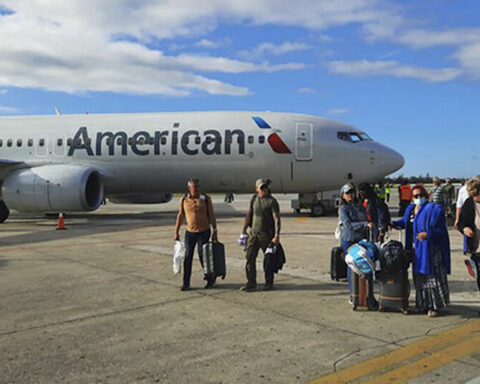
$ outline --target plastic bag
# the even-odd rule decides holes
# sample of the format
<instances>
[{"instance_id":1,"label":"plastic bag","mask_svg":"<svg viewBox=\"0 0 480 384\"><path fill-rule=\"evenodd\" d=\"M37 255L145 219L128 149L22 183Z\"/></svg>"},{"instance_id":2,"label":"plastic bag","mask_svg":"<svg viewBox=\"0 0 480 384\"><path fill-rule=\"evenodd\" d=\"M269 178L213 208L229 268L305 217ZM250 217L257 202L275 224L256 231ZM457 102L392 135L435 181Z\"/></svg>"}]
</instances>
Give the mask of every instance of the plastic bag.
<instances>
[{"instance_id":1,"label":"plastic bag","mask_svg":"<svg viewBox=\"0 0 480 384\"><path fill-rule=\"evenodd\" d=\"M183 263L185 256L185 249L184 244L180 241L176 241L175 244L174 248L173 263L173 270L174 274L179 274L181 271L181 267Z\"/></svg>"},{"instance_id":2,"label":"plastic bag","mask_svg":"<svg viewBox=\"0 0 480 384\"><path fill-rule=\"evenodd\" d=\"M337 224L337 226L335 232L335 239L340 240L343 232L343 224L340 220Z\"/></svg>"}]
</instances>

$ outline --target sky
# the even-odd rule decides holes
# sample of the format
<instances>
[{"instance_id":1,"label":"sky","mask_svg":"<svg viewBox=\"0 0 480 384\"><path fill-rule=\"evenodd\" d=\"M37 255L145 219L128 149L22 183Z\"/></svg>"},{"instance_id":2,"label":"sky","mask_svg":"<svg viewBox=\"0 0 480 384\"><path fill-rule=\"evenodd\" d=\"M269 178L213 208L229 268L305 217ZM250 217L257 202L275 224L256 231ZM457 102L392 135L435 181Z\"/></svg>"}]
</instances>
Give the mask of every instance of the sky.
<instances>
[{"instance_id":1,"label":"sky","mask_svg":"<svg viewBox=\"0 0 480 384\"><path fill-rule=\"evenodd\" d=\"M479 173L480 75L480 3L476 0L413 0L393 1L371 0L204 0L200 2L192 0L0 0L0 115L53 114L55 105L64 113L110 113L206 110L264 110L314 114L347 123L367 132L372 138L397 150L406 157L406 165L396 174L468 177Z\"/></svg>"}]
</instances>

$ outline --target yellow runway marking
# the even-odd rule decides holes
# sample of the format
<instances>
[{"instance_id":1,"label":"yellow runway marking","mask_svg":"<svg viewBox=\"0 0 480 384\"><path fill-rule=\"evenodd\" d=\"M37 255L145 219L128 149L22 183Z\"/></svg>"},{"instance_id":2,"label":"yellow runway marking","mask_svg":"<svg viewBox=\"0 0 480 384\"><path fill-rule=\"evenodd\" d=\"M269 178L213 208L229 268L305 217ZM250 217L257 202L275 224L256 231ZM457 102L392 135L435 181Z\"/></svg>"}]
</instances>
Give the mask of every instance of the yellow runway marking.
<instances>
[{"instance_id":1,"label":"yellow runway marking","mask_svg":"<svg viewBox=\"0 0 480 384\"><path fill-rule=\"evenodd\" d=\"M445 331L418 341L396 350L371 359L357 364L334 373L321 377L310 382L310 384L331 384L348 383L384 370L387 368L418 356L424 353L433 352L442 348L452 349L456 350L460 344L461 350L464 342L467 346L470 342L476 349L462 356L462 357L470 354L476 350L480 350L480 342L474 343L472 342L480 337L480 324L480 320L476 320L467 323L459 327ZM453 358L442 365L459 358L456 353ZM466 337L468 339L459 344L457 344ZM370 381L377 383L377 377ZM404 367L410 367L413 362ZM450 347L451 343L457 343ZM471 350L468 348L464 348L463 350ZM443 351L440 351L435 353L443 353ZM422 374L421 372L417 376ZM396 370L390 371L395 372Z\"/></svg>"},{"instance_id":2,"label":"yellow runway marking","mask_svg":"<svg viewBox=\"0 0 480 384\"><path fill-rule=\"evenodd\" d=\"M299 217L295 219L296 222L301 223L307 222L310 219L307 217Z\"/></svg>"},{"instance_id":3,"label":"yellow runway marking","mask_svg":"<svg viewBox=\"0 0 480 384\"><path fill-rule=\"evenodd\" d=\"M462 342L451 345L446 348L433 353L426 357L411 363L405 365L369 380L363 383L375 384L398 383L402 383L410 379L420 376L457 359L462 358L480 350L480 335L473 337L469 337Z\"/></svg>"}]
</instances>

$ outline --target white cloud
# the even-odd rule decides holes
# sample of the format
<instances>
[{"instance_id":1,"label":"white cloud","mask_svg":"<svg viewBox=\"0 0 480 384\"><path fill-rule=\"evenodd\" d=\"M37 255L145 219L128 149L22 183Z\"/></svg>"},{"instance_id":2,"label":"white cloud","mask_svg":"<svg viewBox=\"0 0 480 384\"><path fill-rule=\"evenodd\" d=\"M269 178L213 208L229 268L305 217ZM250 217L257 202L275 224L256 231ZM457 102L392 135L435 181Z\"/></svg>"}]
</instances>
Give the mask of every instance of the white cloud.
<instances>
[{"instance_id":1,"label":"white cloud","mask_svg":"<svg viewBox=\"0 0 480 384\"><path fill-rule=\"evenodd\" d=\"M73 0L66 2L57 2L37 0L3 0L4 5L15 13L0 17L0 86L35 88L68 92L106 91L139 94L156 94L184 96L194 91L237 96L247 95L251 92L243 86L231 84L212 78L205 73L271 72L306 68L302 63L284 63L271 65L267 62L255 63L222 57L202 56L185 53L170 56L145 44L154 41L163 40L178 36L197 36L215 29L219 21L260 23L277 22L287 23L285 16L290 8L286 0L274 19L269 16L267 21L257 17L258 3L251 0L247 0L240 5L227 3L217 0L205 0L200 8L197 2L186 0L154 0L146 2L135 0L127 2L99 2L95 0ZM185 46L172 42L170 50L184 50ZM266 1L266 9L273 7L273 1ZM199 45L213 45L206 40Z\"/></svg>"},{"instance_id":2,"label":"white cloud","mask_svg":"<svg viewBox=\"0 0 480 384\"><path fill-rule=\"evenodd\" d=\"M3 114L12 114L20 112L19 109L12 107L4 106L0 105L0 113Z\"/></svg>"},{"instance_id":3,"label":"white cloud","mask_svg":"<svg viewBox=\"0 0 480 384\"><path fill-rule=\"evenodd\" d=\"M258 46L250 50L245 50L238 53L239 57L247 59L255 59L269 55L280 55L287 54L293 52L302 51L312 49L312 46L299 42L288 42L288 41L280 44L276 44L267 42L259 44Z\"/></svg>"},{"instance_id":4,"label":"white cloud","mask_svg":"<svg viewBox=\"0 0 480 384\"><path fill-rule=\"evenodd\" d=\"M231 44L231 39L227 38L223 38L225 39L218 41L214 41L207 39L202 39L193 44L196 47L210 49L216 49L221 47L226 46Z\"/></svg>"},{"instance_id":5,"label":"white cloud","mask_svg":"<svg viewBox=\"0 0 480 384\"><path fill-rule=\"evenodd\" d=\"M4 95L8 93L8 90L6 89L0 89L0 95Z\"/></svg>"},{"instance_id":6,"label":"white cloud","mask_svg":"<svg viewBox=\"0 0 480 384\"><path fill-rule=\"evenodd\" d=\"M476 78L480 78L480 41L479 43L468 45L460 49L456 56L460 63L463 68L472 76Z\"/></svg>"},{"instance_id":7,"label":"white cloud","mask_svg":"<svg viewBox=\"0 0 480 384\"><path fill-rule=\"evenodd\" d=\"M345 108L333 108L328 110L327 109L327 114L335 115L346 114L350 113L350 110L349 110Z\"/></svg>"},{"instance_id":8,"label":"white cloud","mask_svg":"<svg viewBox=\"0 0 480 384\"><path fill-rule=\"evenodd\" d=\"M360 61L333 61L328 64L330 71L334 73L360 77L389 75L399 78L410 78L434 83L439 82L445 82L453 80L462 75L462 70L455 68L443 68L439 69L431 68L426 68L400 63L396 61L372 61L362 60Z\"/></svg>"},{"instance_id":9,"label":"white cloud","mask_svg":"<svg viewBox=\"0 0 480 384\"><path fill-rule=\"evenodd\" d=\"M309 94L313 94L317 92L312 88L308 87L307 87L296 88L295 91L296 93Z\"/></svg>"}]
</instances>

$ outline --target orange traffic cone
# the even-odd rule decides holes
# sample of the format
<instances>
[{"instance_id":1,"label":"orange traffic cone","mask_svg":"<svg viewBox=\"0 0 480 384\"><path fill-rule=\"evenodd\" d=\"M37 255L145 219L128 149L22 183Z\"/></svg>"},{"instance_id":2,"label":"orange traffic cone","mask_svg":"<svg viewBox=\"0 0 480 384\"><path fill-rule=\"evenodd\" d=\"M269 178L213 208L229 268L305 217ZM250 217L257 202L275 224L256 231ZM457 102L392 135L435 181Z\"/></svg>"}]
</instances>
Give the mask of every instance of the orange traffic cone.
<instances>
[{"instance_id":1,"label":"orange traffic cone","mask_svg":"<svg viewBox=\"0 0 480 384\"><path fill-rule=\"evenodd\" d=\"M65 224L64 222L63 213L61 212L60 211L59 216L58 225L56 229L57 230L66 230Z\"/></svg>"}]
</instances>

